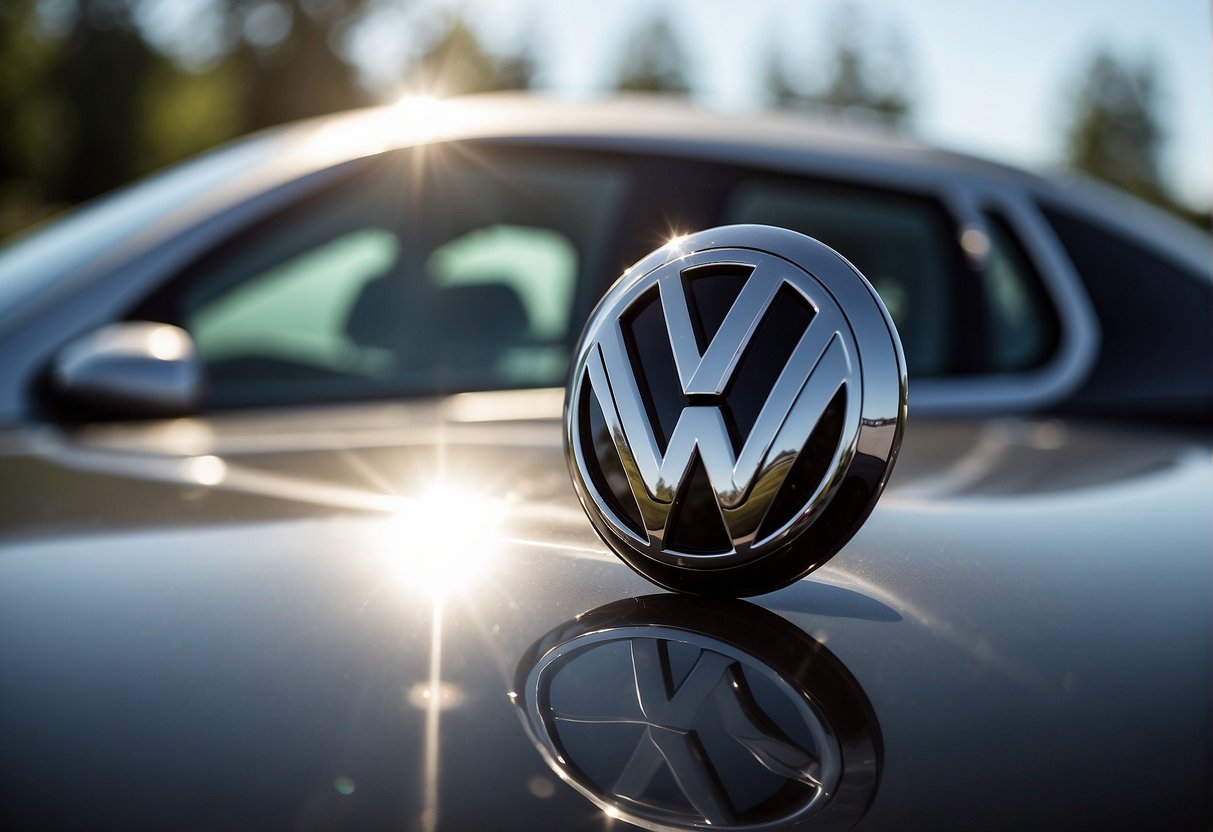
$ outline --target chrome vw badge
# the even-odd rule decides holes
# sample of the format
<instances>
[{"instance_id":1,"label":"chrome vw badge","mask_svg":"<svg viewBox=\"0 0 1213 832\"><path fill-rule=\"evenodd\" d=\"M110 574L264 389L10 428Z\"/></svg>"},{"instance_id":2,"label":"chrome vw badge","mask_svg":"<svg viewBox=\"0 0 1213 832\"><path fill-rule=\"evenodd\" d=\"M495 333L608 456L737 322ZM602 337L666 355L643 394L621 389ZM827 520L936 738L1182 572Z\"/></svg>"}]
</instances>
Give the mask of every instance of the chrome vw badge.
<instances>
[{"instance_id":1,"label":"chrome vw badge","mask_svg":"<svg viewBox=\"0 0 1213 832\"><path fill-rule=\"evenodd\" d=\"M787 230L763 226L731 226L696 233L657 250L626 271L593 311L579 342L565 400L565 442L573 481L582 504L601 536L626 563L661 587L702 594L751 595L774 590L816 569L839 550L866 519L885 484L899 448L906 415L906 371L893 321L869 283L841 255L814 239Z\"/></svg>"}]
</instances>

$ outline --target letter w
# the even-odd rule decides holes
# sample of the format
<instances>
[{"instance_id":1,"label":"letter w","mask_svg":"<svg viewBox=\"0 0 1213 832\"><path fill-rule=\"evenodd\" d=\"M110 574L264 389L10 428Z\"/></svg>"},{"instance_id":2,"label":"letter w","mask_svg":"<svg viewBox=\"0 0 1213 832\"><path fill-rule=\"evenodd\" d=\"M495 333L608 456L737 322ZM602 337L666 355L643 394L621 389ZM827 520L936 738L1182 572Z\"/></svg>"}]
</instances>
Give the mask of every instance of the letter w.
<instances>
[{"instance_id":1,"label":"letter w","mask_svg":"<svg viewBox=\"0 0 1213 832\"><path fill-rule=\"evenodd\" d=\"M652 546L662 538L672 503L698 451L735 546L753 536L794 457L800 451L838 390L852 378L852 363L840 331L846 330L840 314L824 303L817 310L775 383L738 455L735 455L721 409L715 406L693 405L683 408L663 456L646 412L619 322L605 328L587 363L587 371L642 516ZM736 364L783 281L760 268L753 273L703 356L688 345L689 325L680 279L661 281L662 304L675 353L684 390L702 386L723 392ZM764 504L742 512L757 480L769 475L779 478L762 489Z\"/></svg>"}]
</instances>

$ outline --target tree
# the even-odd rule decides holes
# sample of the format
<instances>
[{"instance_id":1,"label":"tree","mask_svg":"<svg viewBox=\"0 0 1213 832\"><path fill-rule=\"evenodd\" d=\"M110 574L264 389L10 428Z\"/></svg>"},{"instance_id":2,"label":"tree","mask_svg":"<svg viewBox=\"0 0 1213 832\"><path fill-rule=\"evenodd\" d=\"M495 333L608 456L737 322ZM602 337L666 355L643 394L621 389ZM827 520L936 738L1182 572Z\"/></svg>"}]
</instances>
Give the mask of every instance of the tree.
<instances>
[{"instance_id":1,"label":"tree","mask_svg":"<svg viewBox=\"0 0 1213 832\"><path fill-rule=\"evenodd\" d=\"M151 43L143 26L147 11L176 0L6 0L0 6L0 239L58 208L96 196L134 178L256 128L357 106L368 101L351 67L333 48L336 33L373 0L214 0L206 11L225 33L216 65L188 71L177 62L170 43Z\"/></svg>"},{"instance_id":2,"label":"tree","mask_svg":"<svg viewBox=\"0 0 1213 832\"><path fill-rule=\"evenodd\" d=\"M873 119L884 127L893 128L903 126L911 112L907 95L893 83L881 83L874 80L865 55L858 40L847 39L836 42L831 75L823 91L815 99L820 107L843 116L852 115Z\"/></svg>"},{"instance_id":3,"label":"tree","mask_svg":"<svg viewBox=\"0 0 1213 832\"><path fill-rule=\"evenodd\" d=\"M778 109L797 109L805 106L806 99L802 92L792 85L789 79L792 74L782 53L777 50L769 55L766 65L763 80L769 102Z\"/></svg>"},{"instance_id":4,"label":"tree","mask_svg":"<svg viewBox=\"0 0 1213 832\"><path fill-rule=\"evenodd\" d=\"M119 185L146 171L141 130L146 115L148 79L167 62L142 39L135 22L134 3L117 0L75 0L70 27L60 43L52 80L61 109L63 156L49 187L54 197L71 202L83 201Z\"/></svg>"},{"instance_id":5,"label":"tree","mask_svg":"<svg viewBox=\"0 0 1213 832\"><path fill-rule=\"evenodd\" d=\"M47 180L57 161L61 145L51 93L53 89L52 70L57 57L56 44L42 32L37 19L37 0L13 0L0 6L0 239L42 218L51 210L46 193Z\"/></svg>"},{"instance_id":6,"label":"tree","mask_svg":"<svg viewBox=\"0 0 1213 832\"><path fill-rule=\"evenodd\" d=\"M492 88L502 90L524 90L532 88L535 82L536 66L534 58L529 52L524 51L516 54L506 56L498 61Z\"/></svg>"},{"instance_id":7,"label":"tree","mask_svg":"<svg viewBox=\"0 0 1213 832\"><path fill-rule=\"evenodd\" d=\"M781 55L774 56L768 66L766 82L769 97L776 106L815 111L846 120L873 123L887 129L906 129L913 110L905 79L910 76L909 62L901 46L888 31L880 32L854 6L840 6L828 24L828 59L820 80L815 82L795 77Z\"/></svg>"},{"instance_id":8,"label":"tree","mask_svg":"<svg viewBox=\"0 0 1213 832\"><path fill-rule=\"evenodd\" d=\"M358 84L355 69L338 55L333 46L336 32L360 13L365 3L361 0L225 0L229 31L233 33L234 47L228 60L235 62L244 90L244 129L255 129L370 104L369 96Z\"/></svg>"},{"instance_id":9,"label":"tree","mask_svg":"<svg viewBox=\"0 0 1213 832\"><path fill-rule=\"evenodd\" d=\"M1160 157L1166 138L1158 114L1158 79L1153 63L1143 62L1134 66L1104 50L1093 55L1068 103L1073 117L1065 139L1065 158L1069 165L1156 203L1165 204L1170 202L1160 174Z\"/></svg>"},{"instance_id":10,"label":"tree","mask_svg":"<svg viewBox=\"0 0 1213 832\"><path fill-rule=\"evenodd\" d=\"M616 86L619 91L656 92L681 95L688 93L690 88L685 70L685 58L676 36L666 20L662 18L654 18L634 35L628 46Z\"/></svg>"},{"instance_id":11,"label":"tree","mask_svg":"<svg viewBox=\"0 0 1213 832\"><path fill-rule=\"evenodd\" d=\"M432 41L415 61L409 73L408 85L413 88L442 96L449 96L508 89L526 89L531 85L534 72L534 63L525 51L515 55L500 57L489 52L483 45L471 27L460 17L455 16L448 19L440 35Z\"/></svg>"}]
</instances>

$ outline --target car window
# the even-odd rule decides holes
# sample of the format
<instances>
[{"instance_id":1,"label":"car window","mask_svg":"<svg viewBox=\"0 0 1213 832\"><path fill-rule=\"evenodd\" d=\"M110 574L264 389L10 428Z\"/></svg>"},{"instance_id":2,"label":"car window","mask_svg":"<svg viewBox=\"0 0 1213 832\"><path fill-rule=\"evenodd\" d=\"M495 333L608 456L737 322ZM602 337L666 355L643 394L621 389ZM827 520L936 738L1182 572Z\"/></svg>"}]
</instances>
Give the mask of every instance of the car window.
<instances>
[{"instance_id":1,"label":"car window","mask_svg":"<svg viewBox=\"0 0 1213 832\"><path fill-rule=\"evenodd\" d=\"M956 267L955 227L941 207L930 199L823 183L756 177L740 183L725 208L726 223L756 223L788 228L821 240L844 255L871 281L897 324L909 370L916 375L943 375L951 370L955 351L954 278Z\"/></svg>"},{"instance_id":2,"label":"car window","mask_svg":"<svg viewBox=\"0 0 1213 832\"><path fill-rule=\"evenodd\" d=\"M463 235L439 247L426 262L427 272L439 287L490 287L498 285L511 290L521 303L534 344L529 347L519 345L504 356L499 368L504 376L525 384L527 379L563 376L567 358L565 339L568 334L577 278L577 250L568 237L552 229L505 224L495 224Z\"/></svg>"},{"instance_id":3,"label":"car window","mask_svg":"<svg viewBox=\"0 0 1213 832\"><path fill-rule=\"evenodd\" d=\"M265 271L210 300L198 298L202 291L188 295L192 312L188 325L203 355L213 363L235 360L250 353L290 356L336 371L356 367L361 357L345 335L344 320L359 293L370 280L386 273L399 255L399 240L395 234L383 228L365 228L340 235Z\"/></svg>"},{"instance_id":4,"label":"car window","mask_svg":"<svg viewBox=\"0 0 1213 832\"><path fill-rule=\"evenodd\" d=\"M989 247L983 278L989 336L988 344L991 368L994 372L1011 372L1034 368L1044 363L1057 347L1059 336L1059 324L1057 314L1037 273L1007 222L998 214L988 212L985 216Z\"/></svg>"},{"instance_id":5,"label":"car window","mask_svg":"<svg viewBox=\"0 0 1213 832\"><path fill-rule=\"evenodd\" d=\"M191 268L175 293L173 317L193 334L206 371L211 407L245 406L445 391L557 385L564 383L576 286L588 264L600 256L626 182L626 166L615 160L590 155L536 156L520 150L451 146L427 147L394 154L242 235Z\"/></svg>"},{"instance_id":6,"label":"car window","mask_svg":"<svg viewBox=\"0 0 1213 832\"><path fill-rule=\"evenodd\" d=\"M1099 358L1083 385L1066 404L1072 411L1105 416L1119 409L1129 413L1210 424L1213 413L1213 349L1210 340L1213 324L1209 269L1193 263L1178 247L1170 252L1149 240L1107 227L1099 218L1064 205L1046 202L1039 206L1074 266L1098 316L1100 331ZM1126 386L1126 379L1137 380Z\"/></svg>"}]
</instances>

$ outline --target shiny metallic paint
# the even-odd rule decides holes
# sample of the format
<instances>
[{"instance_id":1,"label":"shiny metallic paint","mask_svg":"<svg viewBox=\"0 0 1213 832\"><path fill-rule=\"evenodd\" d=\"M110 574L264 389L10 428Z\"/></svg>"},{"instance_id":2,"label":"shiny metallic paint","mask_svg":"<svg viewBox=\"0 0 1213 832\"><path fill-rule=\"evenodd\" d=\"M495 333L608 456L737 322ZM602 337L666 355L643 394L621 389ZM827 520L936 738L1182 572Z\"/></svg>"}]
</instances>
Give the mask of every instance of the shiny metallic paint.
<instances>
[{"instance_id":1,"label":"shiny metallic paint","mask_svg":"<svg viewBox=\"0 0 1213 832\"><path fill-rule=\"evenodd\" d=\"M442 601L440 678L463 694L462 702L440 713L436 818L442 828L567 826L605 823L600 811L549 775L509 704L514 668L536 639L582 612L652 590L600 545L567 486L556 421L458 422L435 405L319 408L282 418L266 415L91 428L68 434L52 428L3 434L0 477L21 485L0 508L5 535L0 554L0 816L7 826L153 825L189 828L421 826L425 713L409 703L408 692L429 678L436 597L397 566L424 555L381 503L385 495L418 493L441 476L510 501L492 565ZM911 419L896 472L878 509L845 549L812 576L759 601L829 649L863 688L880 723L885 754L879 789L859 828L1207 828L1209 821L1212 492L1211 446L1203 435L1047 420L927 421ZM209 487L191 478L187 461L201 455L224 460L229 477ZM356 785L348 796L333 785L340 776ZM192 434L191 454L171 451Z\"/></svg>"}]
</instances>

